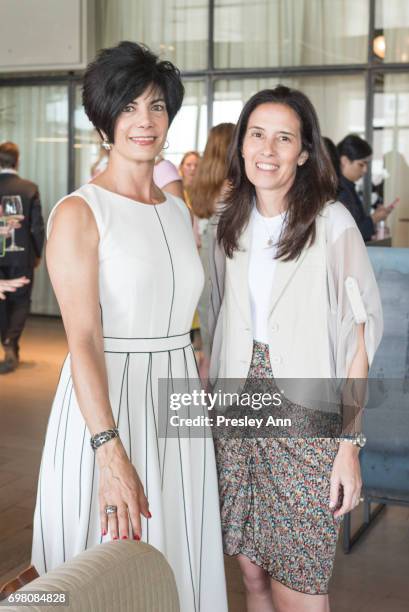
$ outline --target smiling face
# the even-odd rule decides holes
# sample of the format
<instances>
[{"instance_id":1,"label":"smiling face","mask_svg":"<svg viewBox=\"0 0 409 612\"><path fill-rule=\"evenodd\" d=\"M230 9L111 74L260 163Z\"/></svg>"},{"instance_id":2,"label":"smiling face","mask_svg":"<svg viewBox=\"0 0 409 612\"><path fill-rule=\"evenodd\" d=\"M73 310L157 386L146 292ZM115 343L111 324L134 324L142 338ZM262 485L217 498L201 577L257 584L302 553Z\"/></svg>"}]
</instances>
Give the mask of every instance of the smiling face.
<instances>
[{"instance_id":1,"label":"smiling face","mask_svg":"<svg viewBox=\"0 0 409 612\"><path fill-rule=\"evenodd\" d=\"M255 108L249 117L243 141L242 150L247 178L255 187L256 191L278 191L283 194L287 194L295 179L297 167L303 165L308 158L308 153L302 150L301 126L299 117L293 109L285 105L271 102L262 104Z\"/></svg>"},{"instance_id":2,"label":"smiling face","mask_svg":"<svg viewBox=\"0 0 409 612\"><path fill-rule=\"evenodd\" d=\"M195 154L189 154L185 159L180 169L183 177L184 182L186 186L190 186L192 182L198 167L199 163L199 157Z\"/></svg>"},{"instance_id":3,"label":"smiling face","mask_svg":"<svg viewBox=\"0 0 409 612\"><path fill-rule=\"evenodd\" d=\"M111 153L136 161L153 161L162 149L166 139L169 121L165 101L162 93L157 89L150 88L132 102L127 104L117 119L115 126L115 140Z\"/></svg>"}]
</instances>

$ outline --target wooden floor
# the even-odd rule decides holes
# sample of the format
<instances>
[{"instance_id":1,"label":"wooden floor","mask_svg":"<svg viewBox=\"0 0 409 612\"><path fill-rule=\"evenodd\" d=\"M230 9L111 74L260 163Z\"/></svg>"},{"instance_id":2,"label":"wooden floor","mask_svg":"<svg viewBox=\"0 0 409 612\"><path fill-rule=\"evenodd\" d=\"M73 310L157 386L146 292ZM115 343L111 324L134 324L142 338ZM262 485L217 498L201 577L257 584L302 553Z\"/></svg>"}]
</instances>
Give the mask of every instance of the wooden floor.
<instances>
[{"instance_id":1,"label":"wooden floor","mask_svg":"<svg viewBox=\"0 0 409 612\"><path fill-rule=\"evenodd\" d=\"M29 563L32 532L32 519L41 450L51 403L63 359L66 353L66 346L61 322L55 319L31 318L25 332L22 347L22 364L16 372L0 377L0 584L14 576ZM330 591L331 612L409 612L409 508L389 507L378 519L373 529L359 542L350 555L344 555L339 547ZM226 564L229 595L229 611L234 612L245 612L243 587L238 567L235 559L226 559ZM357 521L359 517L356 511L353 518Z\"/></svg>"}]
</instances>

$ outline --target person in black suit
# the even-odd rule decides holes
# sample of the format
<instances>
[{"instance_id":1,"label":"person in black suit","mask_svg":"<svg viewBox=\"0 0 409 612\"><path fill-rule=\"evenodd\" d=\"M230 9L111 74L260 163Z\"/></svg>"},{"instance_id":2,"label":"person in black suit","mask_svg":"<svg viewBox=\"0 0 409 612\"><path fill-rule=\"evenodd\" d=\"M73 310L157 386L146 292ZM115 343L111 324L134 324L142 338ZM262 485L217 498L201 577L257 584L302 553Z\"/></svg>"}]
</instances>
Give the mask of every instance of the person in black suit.
<instances>
[{"instance_id":1,"label":"person in black suit","mask_svg":"<svg viewBox=\"0 0 409 612\"><path fill-rule=\"evenodd\" d=\"M19 150L17 144L10 142L0 143L0 198L5 195L19 195L22 201L24 218L20 228L16 230L16 243L20 246L24 247L24 251L14 252L7 252L0 259L0 280L6 280L21 277L25 277L32 282L17 288L15 292L9 293L6 299L0 303L0 320L1 340L5 353L5 359L0 365L0 374L11 372L17 367L19 359L19 341L30 309L32 285L34 270L40 263L44 241L44 223L42 215L39 191L37 185L19 177L17 171L19 159Z\"/></svg>"},{"instance_id":2,"label":"person in black suit","mask_svg":"<svg viewBox=\"0 0 409 612\"><path fill-rule=\"evenodd\" d=\"M377 207L375 211L372 215L367 214L355 188L355 183L366 174L369 160L372 154L372 148L367 142L355 134L350 134L338 143L337 148L340 161L340 166L341 174L339 184L338 200L342 202L348 209L354 218L363 237L364 241L369 241L376 232L376 224L380 221L385 220L392 210L394 206L386 207L382 205Z\"/></svg>"}]
</instances>

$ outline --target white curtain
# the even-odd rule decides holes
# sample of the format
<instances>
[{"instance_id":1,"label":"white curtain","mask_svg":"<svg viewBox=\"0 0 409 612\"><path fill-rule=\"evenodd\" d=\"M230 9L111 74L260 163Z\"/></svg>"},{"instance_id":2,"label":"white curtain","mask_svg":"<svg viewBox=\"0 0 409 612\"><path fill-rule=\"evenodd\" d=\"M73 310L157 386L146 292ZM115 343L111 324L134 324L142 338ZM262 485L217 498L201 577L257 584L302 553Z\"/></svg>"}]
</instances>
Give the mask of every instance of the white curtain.
<instances>
[{"instance_id":1,"label":"white curtain","mask_svg":"<svg viewBox=\"0 0 409 612\"><path fill-rule=\"evenodd\" d=\"M275 87L279 83L302 90L310 99L314 105L318 115L323 135L330 137L336 143L348 133L353 131L364 135L365 127L365 82L363 76L336 76L309 76L297 77L232 80L221 80L216 83L216 89L214 109L214 124L224 121L237 121L241 109L244 104L253 94L262 89Z\"/></svg>"},{"instance_id":2,"label":"white curtain","mask_svg":"<svg viewBox=\"0 0 409 612\"><path fill-rule=\"evenodd\" d=\"M67 88L63 86L19 86L17 87L0 87L0 141L11 140L19 146L21 154L19 173L21 177L31 180L39 185L44 219L47 220L49 212L55 203L67 193L67 133L68 109ZM36 271L32 301L32 312L46 314L58 314L59 310L48 277L43 258L41 265Z\"/></svg>"},{"instance_id":3,"label":"white curtain","mask_svg":"<svg viewBox=\"0 0 409 612\"><path fill-rule=\"evenodd\" d=\"M368 0L256 0L252 2L245 0L216 0L215 27L215 59L217 67L236 67L289 66L349 63L363 63L367 61L369 6Z\"/></svg>"},{"instance_id":4,"label":"white curtain","mask_svg":"<svg viewBox=\"0 0 409 612\"><path fill-rule=\"evenodd\" d=\"M409 121L409 76L405 74L398 74L394 75L385 75L384 92L377 95L378 103L376 109L377 113L376 120L380 129L377 134L377 140L374 152L388 173L388 177L384 184L384 197L387 204L399 196L400 202L388 219L388 224L391 229L393 246L400 247L409 247Z\"/></svg>"},{"instance_id":5,"label":"white curtain","mask_svg":"<svg viewBox=\"0 0 409 612\"><path fill-rule=\"evenodd\" d=\"M102 0L97 4L98 36L98 47L112 46L123 40L129 40L144 43L161 56L174 62L180 69L185 70L203 69L207 67L208 9L208 2L204 0Z\"/></svg>"},{"instance_id":6,"label":"white curtain","mask_svg":"<svg viewBox=\"0 0 409 612\"><path fill-rule=\"evenodd\" d=\"M206 144L208 132L207 125L207 105L205 85L202 81L194 82L188 81L184 83L185 89L185 95L182 107L171 126L168 133L168 141L169 147L163 152L165 157L178 165L184 153L191 150L203 151Z\"/></svg>"}]
</instances>

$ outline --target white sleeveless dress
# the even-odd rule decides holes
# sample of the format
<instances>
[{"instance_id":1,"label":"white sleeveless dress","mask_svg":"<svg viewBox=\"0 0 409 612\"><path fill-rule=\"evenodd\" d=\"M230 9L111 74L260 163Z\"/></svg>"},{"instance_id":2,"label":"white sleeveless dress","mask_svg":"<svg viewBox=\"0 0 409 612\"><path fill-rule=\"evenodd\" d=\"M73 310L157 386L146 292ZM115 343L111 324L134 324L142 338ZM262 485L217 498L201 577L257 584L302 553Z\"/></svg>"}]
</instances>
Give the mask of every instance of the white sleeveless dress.
<instances>
[{"instance_id":1,"label":"white sleeveless dress","mask_svg":"<svg viewBox=\"0 0 409 612\"><path fill-rule=\"evenodd\" d=\"M187 379L198 379L197 369L189 334L190 326L203 284L203 272L195 244L188 210L181 200L171 195L160 205L144 205L93 184L87 184L72 194L84 198L94 214L99 232L99 282L101 314L111 407L125 448L141 479L150 504L151 520L142 519L142 540L153 545L165 555L175 574L182 612L226 612L227 608L216 471L212 437L159 437L158 432L158 379ZM71 376L69 354L64 363L49 420L41 463L34 520L32 561L40 575L101 541L98 494L98 467L89 441L90 435L78 405ZM54 207L48 223L48 234L52 223Z\"/></svg>"}]
</instances>

